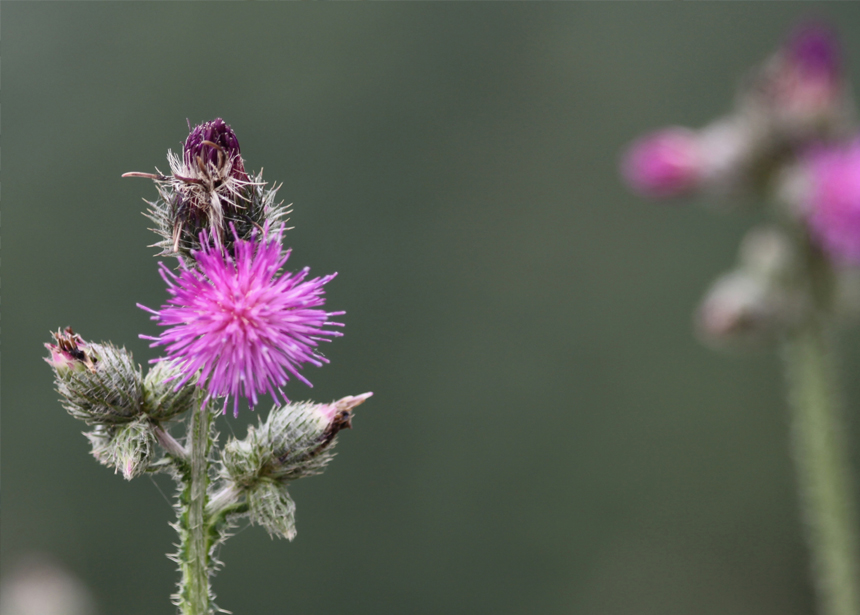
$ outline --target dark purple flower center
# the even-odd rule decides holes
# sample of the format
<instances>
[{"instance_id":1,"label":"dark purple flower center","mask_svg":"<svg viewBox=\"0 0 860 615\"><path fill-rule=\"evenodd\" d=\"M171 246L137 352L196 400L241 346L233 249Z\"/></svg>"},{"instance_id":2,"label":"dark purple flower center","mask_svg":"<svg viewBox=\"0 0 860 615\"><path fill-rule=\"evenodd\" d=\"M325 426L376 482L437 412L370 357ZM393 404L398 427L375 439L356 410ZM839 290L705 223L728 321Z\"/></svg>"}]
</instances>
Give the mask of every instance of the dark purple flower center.
<instances>
[{"instance_id":1,"label":"dark purple flower center","mask_svg":"<svg viewBox=\"0 0 860 615\"><path fill-rule=\"evenodd\" d=\"M811 74L825 75L836 78L840 70L840 54L835 34L830 28L820 24L807 24L802 26L792 35L788 46L791 59L802 70Z\"/></svg>"},{"instance_id":2,"label":"dark purple flower center","mask_svg":"<svg viewBox=\"0 0 860 615\"><path fill-rule=\"evenodd\" d=\"M219 168L228 161L232 161L231 175L239 179L247 180L242 159L238 140L233 130L220 117L215 120L198 125L193 128L187 138L184 147L184 157L186 164L195 165L198 158L207 166L212 165Z\"/></svg>"}]
</instances>

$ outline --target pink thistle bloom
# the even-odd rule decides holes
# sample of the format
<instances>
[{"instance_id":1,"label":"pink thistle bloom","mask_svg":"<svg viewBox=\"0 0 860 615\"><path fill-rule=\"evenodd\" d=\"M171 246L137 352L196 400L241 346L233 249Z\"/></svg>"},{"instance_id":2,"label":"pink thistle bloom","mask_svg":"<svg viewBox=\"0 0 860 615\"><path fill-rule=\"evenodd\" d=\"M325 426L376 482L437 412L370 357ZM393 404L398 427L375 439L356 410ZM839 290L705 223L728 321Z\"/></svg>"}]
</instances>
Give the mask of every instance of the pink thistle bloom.
<instances>
[{"instance_id":1,"label":"pink thistle bloom","mask_svg":"<svg viewBox=\"0 0 860 615\"><path fill-rule=\"evenodd\" d=\"M670 127L645 136L634 142L625 153L622 163L622 173L627 182L634 191L646 197L659 198L677 196L696 188L702 176L703 157L696 133L688 129L676 127Z\"/></svg>"},{"instance_id":2,"label":"pink thistle bloom","mask_svg":"<svg viewBox=\"0 0 860 615\"><path fill-rule=\"evenodd\" d=\"M345 312L327 312L321 307L324 303L324 287L336 274L308 279L308 267L297 273L280 273L291 252L282 252L279 233L271 236L266 231L260 241L235 240L233 259L201 238L202 251L193 253L198 269L185 268L176 274L160 263L160 274L167 284L171 298L157 311L138 305L153 314L152 319L167 329L158 337L140 336L153 341L152 347L165 346L167 357L177 363L182 373L177 388L198 375L197 385L207 390L207 399L224 395L224 410L230 397L234 398L234 415L238 415L238 396L245 397L252 408L258 403L258 394L269 393L277 401L289 402L280 388L292 377L312 386L298 371L304 362L319 366L329 361L315 351L318 343L343 334L323 327L344 325L328 320Z\"/></svg>"},{"instance_id":3,"label":"pink thistle bloom","mask_svg":"<svg viewBox=\"0 0 860 615\"><path fill-rule=\"evenodd\" d=\"M856 140L847 147L822 148L814 150L807 156L806 165L809 176L809 190L807 198L807 219L811 234L817 243L836 260L845 263L860 264L860 140Z\"/></svg>"}]
</instances>

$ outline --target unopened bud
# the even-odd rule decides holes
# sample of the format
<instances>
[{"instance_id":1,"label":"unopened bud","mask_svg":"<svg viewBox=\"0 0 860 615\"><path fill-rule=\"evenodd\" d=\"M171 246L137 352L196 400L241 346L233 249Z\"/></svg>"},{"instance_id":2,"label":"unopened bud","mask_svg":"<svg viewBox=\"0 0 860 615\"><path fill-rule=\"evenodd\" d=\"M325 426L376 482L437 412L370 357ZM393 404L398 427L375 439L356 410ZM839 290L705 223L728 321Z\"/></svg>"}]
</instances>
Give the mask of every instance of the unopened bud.
<instances>
[{"instance_id":1,"label":"unopened bud","mask_svg":"<svg viewBox=\"0 0 860 615\"><path fill-rule=\"evenodd\" d=\"M117 348L109 344L86 343L68 328L65 333L55 334L57 345L47 344L52 356L47 360L56 370L55 384L62 397L61 402L70 414L90 424L116 424L129 422L142 413L143 391L142 378L139 367L134 364L131 354L123 348Z\"/></svg>"},{"instance_id":2,"label":"unopened bud","mask_svg":"<svg viewBox=\"0 0 860 615\"><path fill-rule=\"evenodd\" d=\"M834 31L820 24L807 23L802 25L793 32L784 45L754 72L741 93L742 111L755 113L767 127L772 144L777 147L790 146L810 139L842 136L853 122L853 112L843 73L841 55Z\"/></svg>"},{"instance_id":3,"label":"unopened bud","mask_svg":"<svg viewBox=\"0 0 860 615\"><path fill-rule=\"evenodd\" d=\"M345 428L351 428L352 410L373 394L367 393L355 397L350 396L329 404L319 404L304 402L294 403L273 409L266 420L257 427L250 427L247 437L243 440L229 439L222 452L222 464L226 474L233 483L240 485L251 485L261 479L272 479L286 483L295 479L320 473L332 458L330 450L335 443L337 433Z\"/></svg>"},{"instance_id":4,"label":"unopened bud","mask_svg":"<svg viewBox=\"0 0 860 615\"><path fill-rule=\"evenodd\" d=\"M742 270L738 270L719 277L708 291L696 315L696 329L703 341L719 347L732 346L744 347L755 346L773 340L797 315L799 307L789 294L761 277Z\"/></svg>"},{"instance_id":5,"label":"unopened bud","mask_svg":"<svg viewBox=\"0 0 860 615\"><path fill-rule=\"evenodd\" d=\"M291 540L296 536L295 519L296 506L283 483L269 481L262 481L255 484L246 494L248 505L248 515L251 523L261 526L272 536L277 536Z\"/></svg>"},{"instance_id":6,"label":"unopened bud","mask_svg":"<svg viewBox=\"0 0 860 615\"><path fill-rule=\"evenodd\" d=\"M114 468L115 472L120 472L127 481L142 474L148 469L153 450L155 440L151 425L146 417L141 417L136 420L126 424L115 426L99 425L92 431L85 434L91 443L93 456L103 465Z\"/></svg>"},{"instance_id":7,"label":"unopened bud","mask_svg":"<svg viewBox=\"0 0 860 615\"><path fill-rule=\"evenodd\" d=\"M70 326L51 335L55 338L56 344L45 343L45 347L49 350L50 356L44 359L55 369L58 376L64 376L70 372L78 372L86 370L95 371L96 360L87 349L87 344L79 335L74 333Z\"/></svg>"},{"instance_id":8,"label":"unopened bud","mask_svg":"<svg viewBox=\"0 0 860 615\"><path fill-rule=\"evenodd\" d=\"M169 360L163 359L153 365L145 377L143 389L144 395L144 411L151 418L157 421L168 420L192 408L195 397L195 387L193 383L186 383L177 389L176 382L182 375L181 371Z\"/></svg>"},{"instance_id":9,"label":"unopened bud","mask_svg":"<svg viewBox=\"0 0 860 615\"><path fill-rule=\"evenodd\" d=\"M226 175L242 181L248 181L248 177L245 171L238 140L233 130L220 117L214 120L195 126L187 137L183 150L185 164L189 167L195 166L203 172L218 177Z\"/></svg>"}]
</instances>

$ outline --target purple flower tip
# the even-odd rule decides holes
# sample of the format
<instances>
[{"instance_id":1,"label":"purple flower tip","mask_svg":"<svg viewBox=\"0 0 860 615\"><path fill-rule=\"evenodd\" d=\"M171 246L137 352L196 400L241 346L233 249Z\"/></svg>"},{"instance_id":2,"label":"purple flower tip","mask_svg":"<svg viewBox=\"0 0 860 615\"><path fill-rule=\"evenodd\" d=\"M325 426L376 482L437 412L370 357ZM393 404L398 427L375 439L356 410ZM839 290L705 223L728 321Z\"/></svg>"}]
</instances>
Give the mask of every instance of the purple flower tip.
<instances>
[{"instance_id":1,"label":"purple flower tip","mask_svg":"<svg viewBox=\"0 0 860 615\"><path fill-rule=\"evenodd\" d=\"M824 24L816 23L806 23L797 28L792 34L787 44L787 51L791 60L799 70L810 75L819 75L834 78L838 77L840 71L841 57L836 35L833 30Z\"/></svg>"},{"instance_id":2,"label":"purple flower tip","mask_svg":"<svg viewBox=\"0 0 860 615\"><path fill-rule=\"evenodd\" d=\"M184 146L184 160L187 166L194 166L199 158L205 166L211 165L217 168L222 167L225 161L232 161L231 176L243 181L248 181L248 177L245 171L238 140L233 130L220 117L196 126L190 132Z\"/></svg>"},{"instance_id":3,"label":"purple flower tip","mask_svg":"<svg viewBox=\"0 0 860 615\"><path fill-rule=\"evenodd\" d=\"M807 201L808 223L812 236L821 247L836 260L845 263L860 264L860 138L846 147L820 147L808 153L805 163L810 183Z\"/></svg>"},{"instance_id":4,"label":"purple flower tip","mask_svg":"<svg viewBox=\"0 0 860 615\"><path fill-rule=\"evenodd\" d=\"M70 326L65 329L52 334L57 344L44 344L51 355L44 360L59 372L63 374L71 371L80 371L87 369L94 372L97 360L87 349L88 344L79 335L74 333Z\"/></svg>"},{"instance_id":5,"label":"purple flower tip","mask_svg":"<svg viewBox=\"0 0 860 615\"><path fill-rule=\"evenodd\" d=\"M622 173L627 182L634 191L646 197L661 198L676 196L689 192L696 187L701 177L702 158L696 133L688 129L676 127L670 127L645 136L634 142L625 154L622 163Z\"/></svg>"},{"instance_id":6,"label":"purple flower tip","mask_svg":"<svg viewBox=\"0 0 860 615\"><path fill-rule=\"evenodd\" d=\"M177 275L161 264L161 274L167 284L171 298L158 311L152 311L154 320L166 329L155 340L152 346L164 346L167 357L176 361L183 375L176 385L180 386L199 373L197 384L207 390L207 399L224 395L225 412L229 396L234 398L234 414L238 414L238 397L245 397L253 408L257 403L259 394L269 393L276 401L287 400L280 388L292 377L311 385L298 371L305 362L320 366L329 361L316 351L317 343L343 334L325 327L344 326L328 319L344 312L326 312L322 307L324 303L324 286L334 275L309 279L307 269L295 274L279 273L290 255L282 251L279 234L264 233L263 237L246 241L235 239L233 258L201 239L204 249L194 254L198 269L183 269Z\"/></svg>"}]
</instances>

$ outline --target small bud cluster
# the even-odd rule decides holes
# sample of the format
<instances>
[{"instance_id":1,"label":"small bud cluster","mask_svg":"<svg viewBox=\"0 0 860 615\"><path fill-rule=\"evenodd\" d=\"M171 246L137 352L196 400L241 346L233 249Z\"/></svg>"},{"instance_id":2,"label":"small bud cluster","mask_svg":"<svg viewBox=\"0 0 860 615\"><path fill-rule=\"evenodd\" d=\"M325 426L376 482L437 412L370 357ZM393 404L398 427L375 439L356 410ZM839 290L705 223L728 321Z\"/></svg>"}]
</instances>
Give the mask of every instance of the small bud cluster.
<instances>
[{"instance_id":1,"label":"small bud cluster","mask_svg":"<svg viewBox=\"0 0 860 615\"><path fill-rule=\"evenodd\" d=\"M643 196L660 199L703 193L758 203L773 201L776 225L764 231L752 231L742 246L737 268L716 280L707 294L696 317L698 333L711 344L745 346L774 339L803 320L815 304L810 294L825 292L830 296L823 302L839 313L857 312L860 307L839 304L859 298L845 289L857 276L845 266L860 266L860 136L855 137L854 109L835 36L831 30L819 24L806 24L797 29L779 50L749 74L739 87L733 111L699 130L670 126L634 141L623 157L621 172L632 189ZM803 287L803 272L816 265L797 251L825 260L834 271L831 289Z\"/></svg>"},{"instance_id":2,"label":"small bud cluster","mask_svg":"<svg viewBox=\"0 0 860 615\"><path fill-rule=\"evenodd\" d=\"M69 328L54 334L56 344L45 344L51 355L45 360L54 368L56 389L61 396L61 402L68 412L95 429L85 434L92 444L93 455L101 463L121 472L127 480L147 471L156 439L153 429L162 422L167 421L188 410L192 406L193 386L186 386L179 389L165 380L176 375L168 363L156 366L144 377L128 351L109 344L88 343Z\"/></svg>"},{"instance_id":3,"label":"small bud cluster","mask_svg":"<svg viewBox=\"0 0 860 615\"><path fill-rule=\"evenodd\" d=\"M321 473L333 456L332 450L339 430L351 428L352 410L370 397L371 392L354 397L350 396L329 404L297 403L275 408L257 427L250 427L244 439L231 438L221 451L221 475L227 484L227 492L237 497L243 495L247 500L248 514L252 522L265 527L270 534L292 539L295 535L294 522L294 505L285 487L296 479Z\"/></svg>"}]
</instances>

